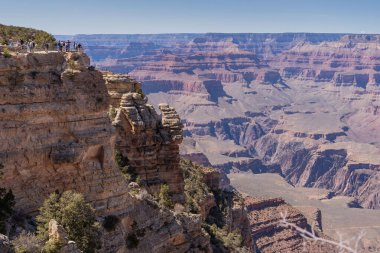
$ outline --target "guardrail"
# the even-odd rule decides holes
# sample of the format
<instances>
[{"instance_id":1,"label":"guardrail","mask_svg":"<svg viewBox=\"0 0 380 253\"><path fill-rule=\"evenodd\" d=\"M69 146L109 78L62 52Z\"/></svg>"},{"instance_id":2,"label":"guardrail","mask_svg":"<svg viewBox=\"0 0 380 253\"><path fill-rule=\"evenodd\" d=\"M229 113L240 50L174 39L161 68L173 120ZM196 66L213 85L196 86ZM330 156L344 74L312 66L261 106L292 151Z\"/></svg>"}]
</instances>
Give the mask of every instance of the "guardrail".
<instances>
[{"instance_id":1,"label":"guardrail","mask_svg":"<svg viewBox=\"0 0 380 253\"><path fill-rule=\"evenodd\" d=\"M50 47L50 45L47 51L44 47L42 47L38 46L32 49L28 49L27 46L23 45L24 46L12 46L0 45L0 52L3 52L5 47L6 48L11 52L20 53L27 53L44 52L63 52L61 53L70 52L83 52L83 48L79 48L75 49L76 48L71 48L68 50L62 48L62 51L56 46Z\"/></svg>"}]
</instances>

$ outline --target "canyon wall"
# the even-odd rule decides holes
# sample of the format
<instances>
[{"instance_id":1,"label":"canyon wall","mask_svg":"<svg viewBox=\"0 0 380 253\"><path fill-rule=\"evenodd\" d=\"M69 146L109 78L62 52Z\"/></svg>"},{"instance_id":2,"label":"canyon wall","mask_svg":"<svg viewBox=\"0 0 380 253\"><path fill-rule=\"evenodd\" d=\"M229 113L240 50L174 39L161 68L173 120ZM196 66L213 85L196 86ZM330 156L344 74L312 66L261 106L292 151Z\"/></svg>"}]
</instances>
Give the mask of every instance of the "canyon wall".
<instances>
[{"instance_id":1,"label":"canyon wall","mask_svg":"<svg viewBox=\"0 0 380 253\"><path fill-rule=\"evenodd\" d=\"M62 192L69 189L84 193L87 200L93 204L100 213L104 214L122 209L124 204L128 202L127 188L114 164L112 141L114 133L107 114L109 100L102 76L100 72L88 70L90 62L88 56L76 54L64 55L57 53L49 54L30 54L1 60L0 71L0 92L2 98L0 104L1 143L0 160L4 167L4 177L1 184L7 188L11 188L16 197L16 207L24 212L28 213L37 211L44 199L52 192Z\"/></svg>"},{"instance_id":2,"label":"canyon wall","mask_svg":"<svg viewBox=\"0 0 380 253\"><path fill-rule=\"evenodd\" d=\"M139 83L128 76L96 71L91 65L88 57L81 53L34 53L2 58L0 62L0 120L1 128L0 161L4 168L1 186L12 190L16 198L16 211L34 216L44 200L50 193L71 190L82 193L87 201L95 208L99 222L116 215L118 222L113 229L100 228L102 248L98 252L204 252L235 251L237 246L240 250L254 251L253 243L264 252L276 252L280 247L298 249L305 242L296 235L275 230L268 220L257 220L255 212L264 217L276 215L279 210L271 208L271 200L266 200L265 205L256 206L249 201L245 203L241 195L229 185L228 179L215 169L201 167L190 162L180 162L179 146L183 140L183 125L176 111L167 104L159 104L161 115L148 103ZM262 128L259 121L252 122L240 118L231 122L227 120L216 127L210 124L210 133L225 139L237 134L240 128L236 128L227 135L223 130L213 131L219 128L227 129L224 125L249 123L246 136L234 140L250 144L249 140L261 138L270 125ZM152 195L157 195L163 183L168 185L170 197L174 206L170 208L160 205ZM214 91L208 86L219 85L219 94L202 97L215 103L225 96L221 82L205 82L205 93ZM281 201L280 206L284 206L295 213L295 221L305 228L307 224L305 216ZM193 213L186 209L190 197L196 199L199 210ZM139 176L139 184L126 177L125 168ZM231 246L224 241L233 235L239 245ZM268 233L255 233L263 223ZM209 163L207 157L200 155L200 161ZM203 190L201 195L192 195L193 191ZM118 157L124 162L123 166L117 162ZM291 245L282 244L290 239ZM192 147L187 139L185 146ZM197 131L201 137L200 123ZM276 243L277 238L281 238L281 244ZM193 171L186 176L186 169ZM209 156L211 149L204 153ZM196 135L189 130L188 135ZM238 152L232 156L243 154Z\"/></svg>"},{"instance_id":3,"label":"canyon wall","mask_svg":"<svg viewBox=\"0 0 380 253\"><path fill-rule=\"evenodd\" d=\"M190 157L202 153L208 158L200 160L229 172L233 168L258 172L278 172L294 185L331 189L336 193L354 197L363 208L380 208L379 191L377 184L380 163L378 159L380 144L378 109L380 89L378 84L379 49L379 35L301 34L230 34L136 35L109 37L105 35L75 37L87 42L89 55L94 59L98 67L123 73L127 73L141 81L152 103L157 104L164 100L174 106L183 120L185 140L181 146L181 153ZM113 48L113 55L108 54ZM108 45L108 49L101 48Z\"/></svg>"},{"instance_id":4,"label":"canyon wall","mask_svg":"<svg viewBox=\"0 0 380 253\"><path fill-rule=\"evenodd\" d=\"M158 116L153 106L147 103L147 97L142 93L140 84L126 76L105 73L104 78L111 97L112 103L110 110L115 112L113 123L117 131L117 137L115 143L115 147L121 155L127 159L129 168L136 172L141 179L141 183L147 186L151 194L157 194L160 190L161 184L167 184L173 199L177 202L184 202L183 189L183 178L181 169L179 167L179 145L182 140L182 125L178 115L175 109L166 104L160 104L159 107L162 113L161 117Z\"/></svg>"},{"instance_id":5,"label":"canyon wall","mask_svg":"<svg viewBox=\"0 0 380 253\"><path fill-rule=\"evenodd\" d=\"M162 209L147 193L137 196L131 194L132 190L128 183L115 163L114 147L121 137L112 125L107 113L112 100L108 93L102 73L92 68L88 57L80 53L70 53L66 54L54 53L44 54L36 53L16 56L6 59L2 58L0 62L0 92L2 97L0 107L1 140L0 158L4 174L1 180L1 186L12 190L16 199L16 211L25 214L35 214L44 200L50 193L71 190L82 193L95 209L100 220L110 215L116 215L120 221L113 232L102 229L101 252L185 252L197 249L201 252L210 252L209 237L202 228L198 216L191 217L185 214L176 214L168 209ZM182 172L178 165L178 148L180 128L175 131L165 123L173 114L170 108L163 106L164 115L162 122L162 129L166 128L166 137L161 156L166 155L164 159L169 159L164 171L160 171L160 178L168 181L173 193L177 193L183 202ZM130 135L124 138L133 139L134 133ZM139 151L141 157L145 150L135 149ZM172 172L173 166L170 161L177 165ZM129 89L129 85L124 85L123 89ZM174 180L178 180L175 185L170 183ZM127 239L133 238L134 245ZM156 149L151 152L160 152Z\"/></svg>"}]
</instances>

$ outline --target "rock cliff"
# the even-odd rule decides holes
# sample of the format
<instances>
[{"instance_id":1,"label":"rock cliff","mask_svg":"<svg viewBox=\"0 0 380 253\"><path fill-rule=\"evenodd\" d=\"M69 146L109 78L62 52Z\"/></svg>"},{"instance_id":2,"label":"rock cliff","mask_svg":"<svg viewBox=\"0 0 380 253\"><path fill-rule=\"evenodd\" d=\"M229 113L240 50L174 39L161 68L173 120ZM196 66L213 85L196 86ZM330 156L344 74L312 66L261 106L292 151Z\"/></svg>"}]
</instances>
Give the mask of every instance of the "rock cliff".
<instances>
[{"instance_id":1,"label":"rock cliff","mask_svg":"<svg viewBox=\"0 0 380 253\"><path fill-rule=\"evenodd\" d=\"M141 179L142 184L146 185L149 190L152 194L158 193L162 184L167 184L174 201L183 202L183 181L182 172L179 166L179 145L182 140L182 125L178 115L174 109L166 104L160 104L159 107L162 113L161 117L158 116L153 106L147 103L147 98L142 92L139 84L135 81L130 79L126 76L105 73L104 77L111 97L112 103L110 110L114 110L115 116L113 123L117 130L117 134L115 147L121 155L127 159L129 168L136 172Z\"/></svg>"},{"instance_id":2,"label":"rock cliff","mask_svg":"<svg viewBox=\"0 0 380 253\"><path fill-rule=\"evenodd\" d=\"M12 189L16 197L17 208L26 213L32 213L36 211L47 196L54 191L61 192L70 189L83 193L88 201L92 203L101 214L118 211L128 202L127 188L114 164L112 141L114 130L107 115L109 100L102 76L100 72L88 69L90 62L87 56L74 53L64 55L57 53L47 54L27 54L0 60L0 92L2 98L0 102L0 119L1 129L0 160L4 167L4 176L2 182L4 187Z\"/></svg>"},{"instance_id":3,"label":"rock cliff","mask_svg":"<svg viewBox=\"0 0 380 253\"><path fill-rule=\"evenodd\" d=\"M378 158L380 144L379 123L377 115L379 87L378 82L379 35L309 34L195 34L191 35L124 36L119 38L127 44L138 41L142 43L149 38L155 44L134 51L133 58L122 54L111 57L112 61L97 60L98 66L128 73L140 80L153 104L163 100L173 102L184 123L184 136L192 140L185 140L181 146L182 154L190 157L202 153L208 158L200 160L227 171L235 168L257 172L279 172L294 185L330 189L336 193L357 198L361 206L367 208L379 208L379 189L376 185L379 163ZM89 53L94 57L100 56L91 50L100 50L99 44L107 44L106 36L100 40L83 36L91 48Z\"/></svg>"},{"instance_id":4,"label":"rock cliff","mask_svg":"<svg viewBox=\"0 0 380 253\"><path fill-rule=\"evenodd\" d=\"M161 207L143 191L141 196L132 195L128 183L115 163L115 155L114 148L120 147L120 141L141 140L133 137L146 128L137 119L133 118L137 132L127 132L126 140L121 140L120 129L113 127L107 113L112 103L102 73L90 67L88 56L78 53L53 53L45 54L35 53L16 56L0 60L0 91L2 99L0 103L0 119L1 129L0 160L3 167L2 187L11 188L16 198L16 210L26 214L35 214L45 198L51 193L72 190L82 193L95 208L100 219L116 214L121 223L112 231L102 230L102 252L184 252L191 251L210 252L209 236L201 227L198 216L191 216L184 214L176 214L172 211ZM161 128L153 128L162 130L162 138L158 141L156 135L149 137L158 146L150 151L157 153L154 161L157 165L158 153L165 167L151 178L144 178L148 186L155 179L164 180L171 188L173 197L183 201L182 171L178 166L178 145L182 137L179 137L181 130L180 125L172 108L162 105L163 119L152 118L152 124L162 124ZM124 90L125 94L119 99L122 105L118 117L119 121L131 119L121 115L128 109L128 105L143 106L142 109L151 108L144 100L132 99L140 93ZM136 160L130 155L131 164L138 160L138 156L143 157L146 150L139 149L138 142L132 151L126 153L136 155ZM124 89L130 87L125 84ZM153 129L147 126L148 131Z\"/></svg>"},{"instance_id":5,"label":"rock cliff","mask_svg":"<svg viewBox=\"0 0 380 253\"><path fill-rule=\"evenodd\" d=\"M101 222L112 217L118 221L113 229L100 228L102 252L234 252L234 250L253 251L253 238L257 246L274 251L282 247L270 238L252 237L257 228L268 222L255 219L253 213L261 211L262 207L244 201L241 195L229 185L228 180L216 169L203 168L190 162L180 162L179 146L183 139L183 125L175 109L166 104L159 104L161 115L148 103L139 83L128 76L96 71L90 64L89 58L83 53L35 53L14 55L9 58L0 58L0 127L0 159L3 175L0 180L1 186L12 190L16 198L16 210L34 217L45 198L52 192L61 193L69 189L83 194L85 198L96 210L97 218ZM259 139L265 131L275 124L268 119L267 125L240 118L232 121L216 123L217 127L210 125L210 132L224 139L234 136L236 142L249 143L249 139ZM166 207L158 203L154 196L159 193L163 185L167 185L173 206ZM236 138L240 128L232 126L242 122L245 127L245 137ZM307 223L305 217L295 211L296 222L305 227ZM52 222L51 237L59 236L59 225ZM296 249L303 241L296 238L292 245L286 247ZM272 217L279 210L269 208L264 213ZM276 234L274 226L266 226L266 232ZM210 91L215 82L206 83L205 89ZM6 247L9 243L4 236L1 246ZM66 239L66 249L73 247ZM244 152L236 152L229 155L240 155ZM210 100L218 101L219 95ZM263 246L264 241L270 242L267 246Z\"/></svg>"}]
</instances>

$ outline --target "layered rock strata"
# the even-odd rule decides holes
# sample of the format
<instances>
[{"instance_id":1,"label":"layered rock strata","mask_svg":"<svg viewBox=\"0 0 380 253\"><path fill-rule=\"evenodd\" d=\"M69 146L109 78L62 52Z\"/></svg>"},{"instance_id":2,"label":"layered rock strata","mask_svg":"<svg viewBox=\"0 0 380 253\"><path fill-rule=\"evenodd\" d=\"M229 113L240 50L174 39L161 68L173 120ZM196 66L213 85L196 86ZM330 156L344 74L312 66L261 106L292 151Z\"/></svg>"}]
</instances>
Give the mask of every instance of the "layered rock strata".
<instances>
[{"instance_id":1,"label":"layered rock strata","mask_svg":"<svg viewBox=\"0 0 380 253\"><path fill-rule=\"evenodd\" d=\"M35 212L51 192L62 192L69 189L83 193L88 201L98 210L99 214L121 211L129 200L125 183L121 177L121 173L114 167L112 140L114 130L107 115L109 99L101 73L88 69L90 62L88 57L84 54L72 53L66 54L50 53L48 54L24 54L6 59L0 59L0 93L2 98L0 102L0 161L4 166L4 175L1 181L2 186L11 189L16 197L16 208L26 213Z\"/></svg>"},{"instance_id":2,"label":"layered rock strata","mask_svg":"<svg viewBox=\"0 0 380 253\"><path fill-rule=\"evenodd\" d=\"M141 179L142 183L149 189L150 193L158 193L162 184L168 184L173 200L183 202L183 181L182 172L179 166L179 145L182 140L182 125L179 116L173 108L166 104L160 104L159 107L162 113L161 117L158 116L153 106L147 103L147 98L141 91L140 85L126 76L105 74L106 85L109 89L110 94L116 114L113 124L117 130L117 135L115 147L128 161L130 168L136 172Z\"/></svg>"},{"instance_id":3,"label":"layered rock strata","mask_svg":"<svg viewBox=\"0 0 380 253\"><path fill-rule=\"evenodd\" d=\"M0 159L2 170L1 186L12 190L16 198L16 211L34 215L48 195L53 192L62 192L66 190L72 190L83 194L86 200L93 205L100 220L110 215L117 216L119 221L114 231L101 230L102 235L101 240L102 247L99 252L210 252L210 238L201 227L198 216L190 216L183 213L177 214L170 210L159 206L143 189L140 195L130 195L131 190L115 162L114 144L120 141L119 129L114 129L107 114L111 101L102 74L90 67L88 58L84 53L62 53L36 54L22 54L5 59L0 58L0 93L2 98L0 102ZM172 128L168 125L160 128L164 136L161 140L150 139L165 146L161 150L152 150L158 153L163 162L175 160L178 155L178 143L181 139L174 133L179 133L180 124ZM166 180L174 195L178 192L178 199L182 199L181 190L182 172L168 171L161 171L160 180ZM172 108L164 106L167 119L173 120ZM134 101L132 93L126 93L124 102L130 103ZM139 140L134 132L128 132L126 139ZM145 100L136 100L143 109L152 107L147 105L143 106ZM158 125L160 121L154 117L151 122ZM174 184L170 183L172 178L179 180Z\"/></svg>"},{"instance_id":4,"label":"layered rock strata","mask_svg":"<svg viewBox=\"0 0 380 253\"><path fill-rule=\"evenodd\" d=\"M284 215L288 222L296 225L301 229L308 230L309 226L305 217L296 209L288 204L282 198L260 198L246 197L244 202L247 208L252 235L255 242L256 251L264 253L285 252L340 252L337 247L323 243L303 238L299 233L290 228L278 226L280 221ZM320 231L319 235L323 237L324 236Z\"/></svg>"}]
</instances>

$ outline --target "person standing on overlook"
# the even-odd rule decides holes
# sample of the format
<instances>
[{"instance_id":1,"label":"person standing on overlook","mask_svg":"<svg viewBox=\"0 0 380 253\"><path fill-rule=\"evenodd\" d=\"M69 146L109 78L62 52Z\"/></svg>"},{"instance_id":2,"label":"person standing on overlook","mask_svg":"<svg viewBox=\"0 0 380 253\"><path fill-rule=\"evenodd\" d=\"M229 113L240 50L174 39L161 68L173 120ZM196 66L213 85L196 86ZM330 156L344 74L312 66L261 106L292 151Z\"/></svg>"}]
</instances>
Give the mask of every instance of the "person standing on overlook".
<instances>
[{"instance_id":1,"label":"person standing on overlook","mask_svg":"<svg viewBox=\"0 0 380 253\"><path fill-rule=\"evenodd\" d=\"M32 54L33 52L34 54L34 50L36 46L36 44L33 40L29 43L31 43L30 46Z\"/></svg>"},{"instance_id":2,"label":"person standing on overlook","mask_svg":"<svg viewBox=\"0 0 380 253\"><path fill-rule=\"evenodd\" d=\"M48 53L49 48L49 44L46 42L45 41L44 46L45 52Z\"/></svg>"},{"instance_id":3,"label":"person standing on overlook","mask_svg":"<svg viewBox=\"0 0 380 253\"><path fill-rule=\"evenodd\" d=\"M31 43L29 40L26 44L27 53L30 53L31 51Z\"/></svg>"},{"instance_id":4,"label":"person standing on overlook","mask_svg":"<svg viewBox=\"0 0 380 253\"><path fill-rule=\"evenodd\" d=\"M67 39L66 46L66 52L70 52L70 46L71 42L68 40Z\"/></svg>"}]
</instances>

